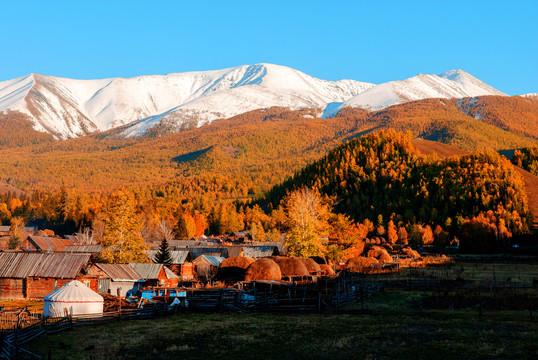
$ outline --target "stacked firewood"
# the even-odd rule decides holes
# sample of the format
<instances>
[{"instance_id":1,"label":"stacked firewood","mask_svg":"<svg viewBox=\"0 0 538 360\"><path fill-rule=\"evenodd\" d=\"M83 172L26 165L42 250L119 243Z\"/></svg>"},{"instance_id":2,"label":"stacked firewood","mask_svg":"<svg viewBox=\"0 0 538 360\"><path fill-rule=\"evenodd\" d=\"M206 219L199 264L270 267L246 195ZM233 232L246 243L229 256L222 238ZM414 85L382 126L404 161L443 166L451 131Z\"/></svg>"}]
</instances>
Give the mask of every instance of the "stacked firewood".
<instances>
[{"instance_id":1,"label":"stacked firewood","mask_svg":"<svg viewBox=\"0 0 538 360\"><path fill-rule=\"evenodd\" d=\"M100 294L103 296L104 300L103 311L105 312L109 312L118 311L120 306L120 301L121 303L121 308L124 309L132 309L137 307L137 303L132 303L122 298L117 298L119 297L109 294Z\"/></svg>"}]
</instances>

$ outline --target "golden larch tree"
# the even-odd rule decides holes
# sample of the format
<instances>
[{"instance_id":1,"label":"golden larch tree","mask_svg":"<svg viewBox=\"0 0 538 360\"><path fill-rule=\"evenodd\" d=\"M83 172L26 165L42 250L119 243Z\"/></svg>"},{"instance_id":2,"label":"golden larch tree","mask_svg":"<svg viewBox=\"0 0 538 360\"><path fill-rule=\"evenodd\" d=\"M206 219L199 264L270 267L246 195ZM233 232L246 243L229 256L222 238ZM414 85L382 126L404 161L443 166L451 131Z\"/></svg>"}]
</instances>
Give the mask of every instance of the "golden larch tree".
<instances>
[{"instance_id":1,"label":"golden larch tree","mask_svg":"<svg viewBox=\"0 0 538 360\"><path fill-rule=\"evenodd\" d=\"M142 226L139 216L136 211L136 204L133 193L123 188L112 193L108 202L106 211L103 218L104 228L104 233L99 242L103 245L103 250L100 256L102 260L112 263L148 262L148 257L145 251L149 249L140 234Z\"/></svg>"}]
</instances>

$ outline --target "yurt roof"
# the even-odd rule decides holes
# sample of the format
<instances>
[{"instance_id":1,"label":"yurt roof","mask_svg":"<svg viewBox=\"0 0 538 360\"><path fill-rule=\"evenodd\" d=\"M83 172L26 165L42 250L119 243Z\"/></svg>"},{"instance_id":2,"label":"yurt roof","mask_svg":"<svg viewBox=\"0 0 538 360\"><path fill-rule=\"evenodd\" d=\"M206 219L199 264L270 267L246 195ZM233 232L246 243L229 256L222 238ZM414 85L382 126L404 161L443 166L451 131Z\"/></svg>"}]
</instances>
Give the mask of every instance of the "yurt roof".
<instances>
[{"instance_id":1,"label":"yurt roof","mask_svg":"<svg viewBox=\"0 0 538 360\"><path fill-rule=\"evenodd\" d=\"M49 294L44 298L45 301L58 302L102 302L104 301L103 297L92 290L79 281L77 280L70 281L60 288Z\"/></svg>"}]
</instances>

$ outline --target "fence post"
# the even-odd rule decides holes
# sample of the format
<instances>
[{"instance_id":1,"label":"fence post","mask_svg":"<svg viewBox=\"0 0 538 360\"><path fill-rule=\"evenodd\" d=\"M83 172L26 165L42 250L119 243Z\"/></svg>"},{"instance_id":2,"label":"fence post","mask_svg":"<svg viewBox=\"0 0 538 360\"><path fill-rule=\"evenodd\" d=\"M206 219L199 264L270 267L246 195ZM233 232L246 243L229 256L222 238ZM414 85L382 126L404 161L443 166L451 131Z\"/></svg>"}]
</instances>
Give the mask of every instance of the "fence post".
<instances>
[{"instance_id":1,"label":"fence post","mask_svg":"<svg viewBox=\"0 0 538 360\"><path fill-rule=\"evenodd\" d=\"M120 287L118 288L117 289L117 293L119 305L118 315L118 319L121 320L121 312L122 308L121 297L121 287Z\"/></svg>"}]
</instances>

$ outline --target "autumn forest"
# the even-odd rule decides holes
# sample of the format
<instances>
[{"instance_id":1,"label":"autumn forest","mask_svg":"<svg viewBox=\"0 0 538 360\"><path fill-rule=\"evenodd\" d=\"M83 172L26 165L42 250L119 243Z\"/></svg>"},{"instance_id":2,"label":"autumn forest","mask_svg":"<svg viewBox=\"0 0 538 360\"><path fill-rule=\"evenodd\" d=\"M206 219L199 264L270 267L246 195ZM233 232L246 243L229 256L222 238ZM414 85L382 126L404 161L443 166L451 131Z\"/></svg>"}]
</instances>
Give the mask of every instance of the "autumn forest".
<instances>
[{"instance_id":1,"label":"autumn forest","mask_svg":"<svg viewBox=\"0 0 538 360\"><path fill-rule=\"evenodd\" d=\"M198 128L186 129L169 135L164 128L139 139L120 139L115 131L62 141L34 131L24 115L14 112L1 115L2 128L11 130L0 135L0 172L1 176L0 219L4 226L21 227L29 224L64 234L89 231L102 243L107 242L107 228L119 203L126 204L135 224L128 225L141 236L142 241L159 241L164 227L172 230L176 238L190 238L247 230L256 241L280 241L280 233L286 233L289 253L299 255L320 255L335 261L355 256L362 251L364 238L381 236L393 243L434 246L441 249L458 241L462 249L471 252L490 252L510 244L510 238L530 232L533 221L526 186L515 165L538 176L538 104L536 100L517 97L484 96L479 98L458 100L429 99L395 106L373 113L360 110L345 110L333 118L321 119L317 109L291 110L276 108L254 111ZM452 156L425 155L414 146L418 138L436 141L453 150ZM511 161L497 152L514 149Z\"/></svg>"}]
</instances>

